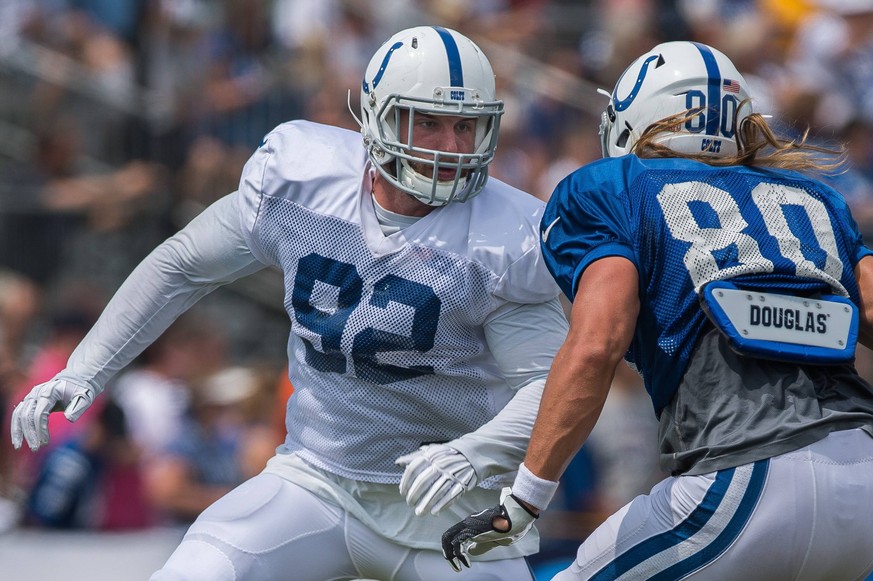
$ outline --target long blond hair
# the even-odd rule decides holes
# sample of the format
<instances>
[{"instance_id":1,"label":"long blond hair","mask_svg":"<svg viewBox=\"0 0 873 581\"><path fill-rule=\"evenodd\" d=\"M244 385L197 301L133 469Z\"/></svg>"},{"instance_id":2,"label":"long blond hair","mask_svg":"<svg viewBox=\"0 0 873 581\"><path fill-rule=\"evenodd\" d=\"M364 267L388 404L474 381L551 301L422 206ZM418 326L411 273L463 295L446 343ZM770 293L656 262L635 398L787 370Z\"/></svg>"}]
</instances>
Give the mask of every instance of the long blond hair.
<instances>
[{"instance_id":1,"label":"long blond hair","mask_svg":"<svg viewBox=\"0 0 873 581\"><path fill-rule=\"evenodd\" d=\"M632 152L642 158L678 157L696 160L714 166L727 166L742 165L767 167L800 171L834 172L842 169L846 162L846 150L843 144L834 149L808 144L809 131L808 127L798 139L786 139L776 135L765 118L760 113L751 113L745 118L736 134L737 155L718 157L702 153L679 153L657 141L665 133L677 132L684 123L699 115L702 109L698 108L670 116L647 127L632 148Z\"/></svg>"}]
</instances>

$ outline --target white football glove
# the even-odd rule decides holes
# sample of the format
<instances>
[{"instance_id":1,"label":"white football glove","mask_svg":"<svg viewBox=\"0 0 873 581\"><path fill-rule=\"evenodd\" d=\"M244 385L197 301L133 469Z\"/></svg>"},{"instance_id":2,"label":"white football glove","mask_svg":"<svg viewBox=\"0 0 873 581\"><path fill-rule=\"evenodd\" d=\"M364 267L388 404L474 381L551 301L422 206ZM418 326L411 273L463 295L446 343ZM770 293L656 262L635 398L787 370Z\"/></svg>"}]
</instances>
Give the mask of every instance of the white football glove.
<instances>
[{"instance_id":1,"label":"white football glove","mask_svg":"<svg viewBox=\"0 0 873 581\"><path fill-rule=\"evenodd\" d=\"M442 536L441 544L444 557L456 572L460 572L462 566L471 567L469 555L480 555L496 547L511 545L523 537L530 529L538 516L519 503L512 493L511 488L505 487L502 491L499 505L470 516L448 529ZM493 519L501 517L509 521L509 528L502 532L494 528Z\"/></svg>"},{"instance_id":2,"label":"white football glove","mask_svg":"<svg viewBox=\"0 0 873 581\"><path fill-rule=\"evenodd\" d=\"M74 383L67 379L54 379L35 386L15 408L11 418L11 435L14 448L19 449L25 439L33 452L49 442L48 423L49 414L53 411L64 411L65 417L71 422L76 421L93 402L98 392L91 385Z\"/></svg>"},{"instance_id":3,"label":"white football glove","mask_svg":"<svg viewBox=\"0 0 873 581\"><path fill-rule=\"evenodd\" d=\"M445 444L429 444L421 447L415 452L402 456L396 460L397 464L406 467L400 483L400 494L406 497L407 503L415 509L415 514L420 516L426 513L434 515L455 501L458 496L474 487L478 481L475 471L465 456L456 450Z\"/></svg>"}]
</instances>

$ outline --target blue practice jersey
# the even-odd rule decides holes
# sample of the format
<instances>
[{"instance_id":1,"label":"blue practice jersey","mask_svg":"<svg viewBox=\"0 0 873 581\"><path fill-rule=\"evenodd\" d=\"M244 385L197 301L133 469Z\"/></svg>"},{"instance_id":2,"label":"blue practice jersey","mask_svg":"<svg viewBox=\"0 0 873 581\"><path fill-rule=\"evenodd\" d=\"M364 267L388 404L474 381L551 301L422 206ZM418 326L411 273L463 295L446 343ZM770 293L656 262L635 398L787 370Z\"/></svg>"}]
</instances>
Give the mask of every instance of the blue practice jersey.
<instances>
[{"instance_id":1,"label":"blue practice jersey","mask_svg":"<svg viewBox=\"0 0 873 581\"><path fill-rule=\"evenodd\" d=\"M745 288L804 294L821 292L843 295L858 304L858 289L853 270L860 258L871 252L865 248L843 196L820 182L794 172L737 166L720 168L685 159L641 159L630 155L587 164L564 179L557 187L548 204L541 225L542 244L547 265L568 298L574 299L578 277L591 262L607 256L622 256L633 262L639 272L641 309L635 334L626 359L640 370L658 415L674 394L701 335L709 326L697 296L706 283L727 279Z\"/></svg>"}]
</instances>

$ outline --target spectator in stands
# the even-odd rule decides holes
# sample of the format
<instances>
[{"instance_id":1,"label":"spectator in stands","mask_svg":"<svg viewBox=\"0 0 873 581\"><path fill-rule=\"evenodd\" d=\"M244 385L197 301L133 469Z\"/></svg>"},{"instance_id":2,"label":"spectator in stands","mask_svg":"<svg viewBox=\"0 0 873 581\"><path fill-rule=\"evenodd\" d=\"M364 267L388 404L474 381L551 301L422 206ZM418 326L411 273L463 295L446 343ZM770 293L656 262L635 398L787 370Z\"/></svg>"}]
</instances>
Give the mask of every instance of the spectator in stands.
<instances>
[{"instance_id":1,"label":"spectator in stands","mask_svg":"<svg viewBox=\"0 0 873 581\"><path fill-rule=\"evenodd\" d=\"M223 334L214 321L192 312L180 318L162 335L142 353L130 369L119 375L114 386L115 398L124 411L132 438L142 450L145 463L159 455L173 443L181 439L186 429L186 420L192 400L192 386L223 367L226 362L226 344Z\"/></svg>"},{"instance_id":2,"label":"spectator in stands","mask_svg":"<svg viewBox=\"0 0 873 581\"><path fill-rule=\"evenodd\" d=\"M88 423L76 434L49 452L30 491L27 504L26 523L51 528L100 530L142 528L151 525L151 511L144 494L137 461L138 451L128 434L123 411L110 397L94 408L95 421Z\"/></svg>"},{"instance_id":3,"label":"spectator in stands","mask_svg":"<svg viewBox=\"0 0 873 581\"><path fill-rule=\"evenodd\" d=\"M156 454L147 467L149 495L155 508L163 515L177 522L191 522L210 505L235 487L262 470L280 442L268 424L268 419L251 415L253 403L263 389L262 382L255 370L241 367L230 367L218 372L194 386L190 410L181 433Z\"/></svg>"}]
</instances>

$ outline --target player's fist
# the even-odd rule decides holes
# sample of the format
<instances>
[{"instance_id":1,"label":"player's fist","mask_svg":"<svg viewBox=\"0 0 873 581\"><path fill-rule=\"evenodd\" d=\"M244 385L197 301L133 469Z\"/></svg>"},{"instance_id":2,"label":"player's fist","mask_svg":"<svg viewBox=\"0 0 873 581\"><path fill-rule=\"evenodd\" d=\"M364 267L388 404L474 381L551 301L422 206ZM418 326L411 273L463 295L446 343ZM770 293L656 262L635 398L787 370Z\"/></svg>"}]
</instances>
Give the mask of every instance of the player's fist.
<instances>
[{"instance_id":1,"label":"player's fist","mask_svg":"<svg viewBox=\"0 0 873 581\"><path fill-rule=\"evenodd\" d=\"M93 402L98 393L91 385L74 383L68 379L55 378L45 383L35 386L31 391L13 410L11 425L11 435L14 448L19 449L25 439L33 452L49 442L48 418L51 411L64 411L65 417L72 422L76 421Z\"/></svg>"}]
</instances>

